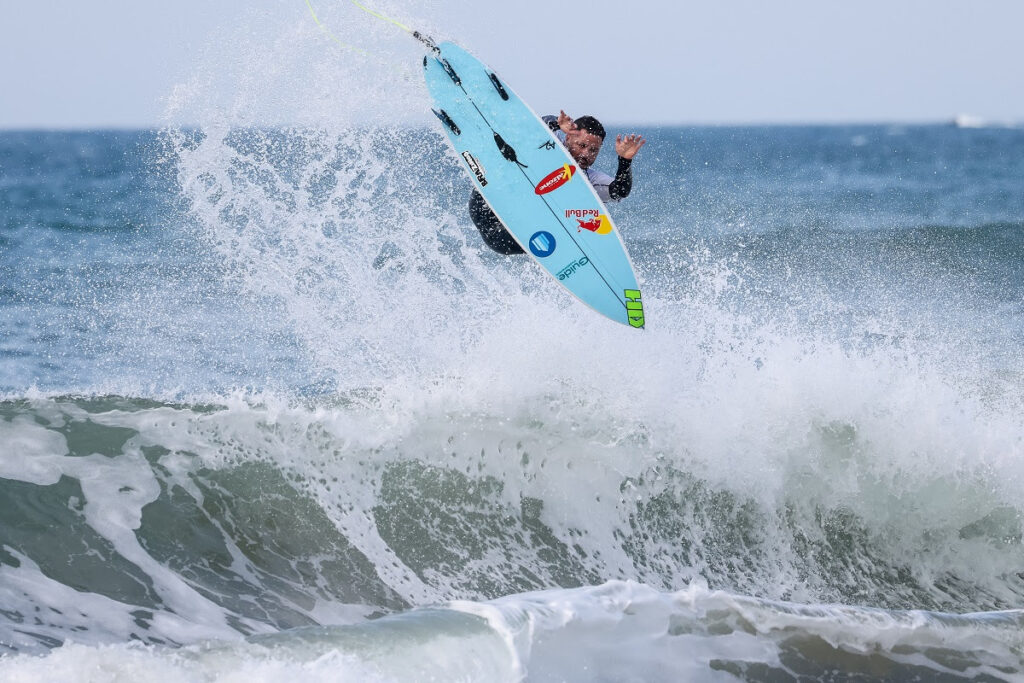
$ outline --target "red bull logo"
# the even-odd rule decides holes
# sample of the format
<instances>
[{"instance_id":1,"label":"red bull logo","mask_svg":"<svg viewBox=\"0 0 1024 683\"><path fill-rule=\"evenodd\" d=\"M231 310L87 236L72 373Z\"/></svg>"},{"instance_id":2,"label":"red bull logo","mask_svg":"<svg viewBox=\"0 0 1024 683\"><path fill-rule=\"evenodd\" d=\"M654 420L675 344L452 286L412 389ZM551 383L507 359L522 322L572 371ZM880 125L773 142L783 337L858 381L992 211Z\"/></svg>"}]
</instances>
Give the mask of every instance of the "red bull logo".
<instances>
[{"instance_id":1,"label":"red bull logo","mask_svg":"<svg viewBox=\"0 0 1024 683\"><path fill-rule=\"evenodd\" d=\"M578 232L585 229L602 235L612 232L612 224L606 215L600 213L594 217L586 219L578 218L576 219L579 225Z\"/></svg>"},{"instance_id":2,"label":"red bull logo","mask_svg":"<svg viewBox=\"0 0 1024 683\"><path fill-rule=\"evenodd\" d=\"M556 170L549 174L536 185L535 192L538 195L546 194L559 188L570 180L577 170L575 166L566 164L561 168Z\"/></svg>"}]
</instances>

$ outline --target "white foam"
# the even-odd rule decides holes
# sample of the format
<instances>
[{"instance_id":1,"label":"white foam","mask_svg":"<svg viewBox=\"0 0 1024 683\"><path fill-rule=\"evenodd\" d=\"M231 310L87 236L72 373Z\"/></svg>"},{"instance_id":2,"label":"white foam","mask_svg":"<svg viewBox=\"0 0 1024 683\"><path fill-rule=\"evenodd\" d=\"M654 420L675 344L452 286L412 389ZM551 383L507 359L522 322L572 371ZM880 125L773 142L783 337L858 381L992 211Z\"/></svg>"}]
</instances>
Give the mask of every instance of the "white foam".
<instances>
[{"instance_id":1,"label":"white foam","mask_svg":"<svg viewBox=\"0 0 1024 683\"><path fill-rule=\"evenodd\" d=\"M83 514L90 527L108 541L121 557L133 563L149 577L169 612L155 611L150 635L176 642L189 642L198 637L236 637L238 632L228 625L226 612L194 589L175 572L153 559L141 546L135 532L140 527L143 507L156 500L160 493L160 487L148 462L140 450L129 445L117 458L97 454L73 456L59 454L68 452L66 439L60 434L28 422L29 415L9 423L0 423L0 428L8 431L17 447L3 460L6 478L26 480L41 486L55 484L63 475L79 481L84 497ZM35 570L2 568L21 578L22 593L46 605L56 586L48 578L33 589L25 577L45 578ZM96 616L96 626L101 631L111 629L125 635L123 626L108 626L108 620L119 624L124 618L105 614ZM90 419L86 413L72 406L67 409L69 420ZM248 626L256 633L267 629L267 625L254 622ZM77 601L66 591L58 592L73 606ZM124 604L123 613L138 608ZM174 615L189 615L187 622ZM29 558L23 558L26 565L34 567ZM76 641L74 632L64 636ZM59 602L52 607L60 610Z\"/></svg>"},{"instance_id":2,"label":"white foam","mask_svg":"<svg viewBox=\"0 0 1024 683\"><path fill-rule=\"evenodd\" d=\"M27 482L39 485L49 485L57 482L62 472L61 465L64 456L68 451L66 441L63 435L34 422L31 415L19 415L10 420L0 420L0 442L4 451L0 459L0 477L7 479Z\"/></svg>"},{"instance_id":3,"label":"white foam","mask_svg":"<svg viewBox=\"0 0 1024 683\"><path fill-rule=\"evenodd\" d=\"M890 612L844 606L811 606L767 602L708 589L698 581L671 595L633 582L610 582L602 586L521 594L486 603L452 602L451 608L479 615L515 645L528 680L587 681L599 676L615 680L734 680L714 663L719 662L755 663L786 671L779 653L817 636L842 652L889 659L892 663L922 667L937 673L1002 676L1009 670L1019 670L1022 641L1018 633L1024 612L1005 613L992 620L914 612ZM974 664L966 672L948 668L929 653L950 649ZM816 664L829 671L829 653L821 651ZM805 654L813 659L813 648Z\"/></svg>"},{"instance_id":4,"label":"white foam","mask_svg":"<svg viewBox=\"0 0 1024 683\"><path fill-rule=\"evenodd\" d=\"M31 559L15 551L7 550L20 562L18 567L0 565L0 602L5 609L25 615L25 622L5 622L1 631L5 644L29 651L37 650L42 639L96 645L112 642L155 637L184 642L196 639L237 637L236 633L228 629L205 625L196 620L188 613L181 615L165 612L156 612L114 600L98 594L80 591L47 577ZM146 618L150 625L144 625L132 614L140 609L153 617Z\"/></svg>"}]
</instances>

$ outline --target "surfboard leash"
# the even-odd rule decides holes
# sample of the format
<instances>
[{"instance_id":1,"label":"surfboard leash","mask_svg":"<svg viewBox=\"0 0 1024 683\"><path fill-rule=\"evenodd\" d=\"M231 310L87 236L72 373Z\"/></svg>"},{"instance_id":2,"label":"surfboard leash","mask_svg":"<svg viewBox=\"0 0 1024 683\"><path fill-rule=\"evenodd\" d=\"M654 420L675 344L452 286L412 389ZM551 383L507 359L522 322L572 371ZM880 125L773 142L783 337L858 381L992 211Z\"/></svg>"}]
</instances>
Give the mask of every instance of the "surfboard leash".
<instances>
[{"instance_id":1,"label":"surfboard leash","mask_svg":"<svg viewBox=\"0 0 1024 683\"><path fill-rule=\"evenodd\" d=\"M327 36L341 47L352 50L367 56L373 56L367 51L361 48L347 44L338 39L319 19L310 1L311 0L306 0L307 6L312 17L317 25Z\"/></svg>"},{"instance_id":2,"label":"surfboard leash","mask_svg":"<svg viewBox=\"0 0 1024 683\"><path fill-rule=\"evenodd\" d=\"M338 38L319 18L310 0L305 0L309 12L314 21L329 39L344 49L349 50L374 59L388 66L401 76L407 79L412 75L406 65L396 62L378 53L371 51L346 43ZM434 52L439 53L438 49L431 38L409 28L400 23L373 11L352 0L356 6L374 16L393 23L409 33L415 38L424 44Z\"/></svg>"},{"instance_id":3,"label":"surfboard leash","mask_svg":"<svg viewBox=\"0 0 1024 683\"><path fill-rule=\"evenodd\" d=\"M431 37L425 35L418 31L413 29L392 18L368 8L357 0L352 0L353 4L360 9L377 18L390 23L408 33L435 53L440 53L439 49Z\"/></svg>"}]
</instances>

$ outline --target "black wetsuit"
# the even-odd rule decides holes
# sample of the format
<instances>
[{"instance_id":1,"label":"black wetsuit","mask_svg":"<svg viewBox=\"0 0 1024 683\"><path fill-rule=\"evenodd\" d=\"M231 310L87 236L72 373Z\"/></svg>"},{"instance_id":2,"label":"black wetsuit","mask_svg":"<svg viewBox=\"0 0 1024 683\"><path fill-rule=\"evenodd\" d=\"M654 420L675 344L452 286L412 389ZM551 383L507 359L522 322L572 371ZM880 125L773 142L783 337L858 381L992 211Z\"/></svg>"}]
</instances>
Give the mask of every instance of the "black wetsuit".
<instances>
[{"instance_id":1,"label":"black wetsuit","mask_svg":"<svg viewBox=\"0 0 1024 683\"><path fill-rule=\"evenodd\" d=\"M493 212L478 191L474 188L469 201L469 214L487 246L499 253L506 255L524 253L523 250ZM631 160L619 157L617 171L614 179L601 172L590 169L585 169L586 176L604 201L618 201L630 195L632 184ZM557 118L547 115L544 119L554 132L558 130Z\"/></svg>"},{"instance_id":2,"label":"black wetsuit","mask_svg":"<svg viewBox=\"0 0 1024 683\"><path fill-rule=\"evenodd\" d=\"M501 254L507 255L524 253L523 250L489 207L479 192L474 187L469 202L469 211L471 219L479 231L485 243L493 250Z\"/></svg>"}]
</instances>

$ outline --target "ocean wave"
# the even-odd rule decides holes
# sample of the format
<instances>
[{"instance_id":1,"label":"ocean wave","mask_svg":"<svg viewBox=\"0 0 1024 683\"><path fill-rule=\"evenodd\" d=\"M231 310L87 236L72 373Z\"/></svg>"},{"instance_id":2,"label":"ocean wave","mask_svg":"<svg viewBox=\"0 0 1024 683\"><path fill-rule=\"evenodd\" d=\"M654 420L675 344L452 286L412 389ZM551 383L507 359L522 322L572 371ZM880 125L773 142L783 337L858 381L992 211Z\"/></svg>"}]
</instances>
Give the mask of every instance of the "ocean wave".
<instances>
[{"instance_id":1,"label":"ocean wave","mask_svg":"<svg viewBox=\"0 0 1024 683\"><path fill-rule=\"evenodd\" d=\"M418 680L513 681L729 680L762 681L804 679L840 681L853 679L997 681L1015 679L1022 671L1024 611L958 615L919 611L905 612L832 605L804 605L760 600L709 589L698 581L677 592L661 592L638 583L613 581L601 585L518 594L487 602L460 601L408 611L357 624L299 628L241 639L210 641L180 648L126 644L99 646L66 644L44 658L23 656L0 659L0 675L14 679L84 681L100 670L106 680L137 680L142 673L148 680L278 680L295 676L314 681L397 681Z\"/></svg>"},{"instance_id":2,"label":"ocean wave","mask_svg":"<svg viewBox=\"0 0 1024 683\"><path fill-rule=\"evenodd\" d=\"M5 594L0 640L29 653L65 642L97 644L130 641L183 645L201 640L363 620L449 600L487 600L555 586L571 588L629 579L666 592L704 580L713 589L774 599L972 612L1015 607L1023 595L1019 461L1009 456L1019 416L987 409L942 428L952 415L894 414L884 402L844 423L828 418L826 404L802 421L734 422L720 412L718 424L693 419L670 430L651 416L642 421L575 386L504 410L474 409L451 393L410 398L375 390L324 400L178 404L112 396L11 398L0 404L2 438L9 447L0 472L0 573Z\"/></svg>"}]
</instances>

